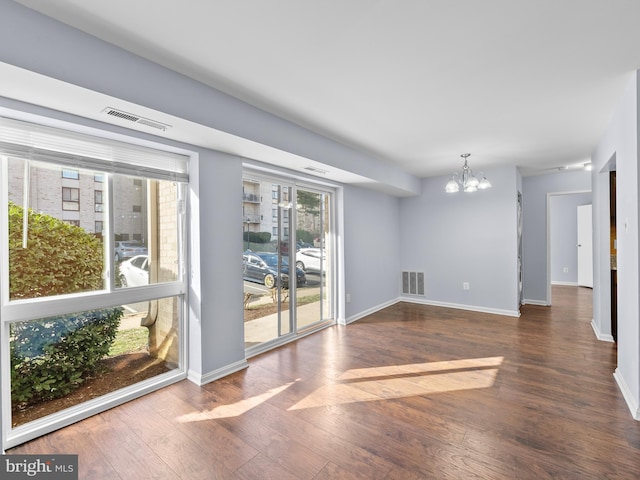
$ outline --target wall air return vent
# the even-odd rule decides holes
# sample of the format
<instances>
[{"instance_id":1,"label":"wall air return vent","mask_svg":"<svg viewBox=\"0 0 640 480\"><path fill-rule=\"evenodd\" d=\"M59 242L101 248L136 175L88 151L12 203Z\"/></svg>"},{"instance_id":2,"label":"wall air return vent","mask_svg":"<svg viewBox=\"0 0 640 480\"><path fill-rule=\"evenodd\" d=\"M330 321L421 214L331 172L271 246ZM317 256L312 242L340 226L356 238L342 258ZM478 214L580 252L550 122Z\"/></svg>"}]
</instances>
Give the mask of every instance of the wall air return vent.
<instances>
[{"instance_id":1,"label":"wall air return vent","mask_svg":"<svg viewBox=\"0 0 640 480\"><path fill-rule=\"evenodd\" d=\"M109 107L108 107L103 110L103 113L127 121L143 125L160 130L165 131L172 126L157 121L146 118L130 113Z\"/></svg>"},{"instance_id":2,"label":"wall air return vent","mask_svg":"<svg viewBox=\"0 0 640 480\"><path fill-rule=\"evenodd\" d=\"M404 271L402 274L402 294L423 295L425 294L424 279L424 272L413 272Z\"/></svg>"}]
</instances>

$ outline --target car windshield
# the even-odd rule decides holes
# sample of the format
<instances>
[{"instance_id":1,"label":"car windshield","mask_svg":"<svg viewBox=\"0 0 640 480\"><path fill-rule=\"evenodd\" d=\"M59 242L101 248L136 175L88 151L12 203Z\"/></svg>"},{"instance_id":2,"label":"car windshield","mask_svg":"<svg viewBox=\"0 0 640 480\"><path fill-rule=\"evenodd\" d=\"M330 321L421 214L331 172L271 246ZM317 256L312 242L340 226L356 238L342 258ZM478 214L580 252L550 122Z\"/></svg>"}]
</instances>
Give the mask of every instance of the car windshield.
<instances>
[{"instance_id":1,"label":"car windshield","mask_svg":"<svg viewBox=\"0 0 640 480\"><path fill-rule=\"evenodd\" d=\"M266 253L268 254L262 254L258 255L264 260L267 265L276 268L278 264L278 255L276 254L270 254ZM287 259L283 257L282 256L281 265L286 266L288 265Z\"/></svg>"}]
</instances>

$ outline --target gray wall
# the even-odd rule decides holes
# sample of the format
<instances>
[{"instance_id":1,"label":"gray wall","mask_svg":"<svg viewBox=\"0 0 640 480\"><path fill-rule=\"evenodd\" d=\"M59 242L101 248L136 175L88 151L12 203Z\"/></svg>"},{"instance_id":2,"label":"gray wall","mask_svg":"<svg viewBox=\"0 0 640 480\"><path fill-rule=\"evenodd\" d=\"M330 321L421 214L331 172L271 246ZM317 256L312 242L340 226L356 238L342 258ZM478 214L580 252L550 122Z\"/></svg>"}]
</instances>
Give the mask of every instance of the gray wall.
<instances>
[{"instance_id":1,"label":"gray wall","mask_svg":"<svg viewBox=\"0 0 640 480\"><path fill-rule=\"evenodd\" d=\"M640 295L639 235L638 226L640 219L638 187L639 183L639 152L638 143L640 84L637 71L631 79L607 129L592 155L593 172L594 248L594 329L603 339L611 334L609 242L609 170L616 169L616 197L618 281L618 366L615 373L615 377L635 418L640 421L640 307L638 299Z\"/></svg>"},{"instance_id":2,"label":"gray wall","mask_svg":"<svg viewBox=\"0 0 640 480\"><path fill-rule=\"evenodd\" d=\"M401 270L425 272L425 298L415 297L414 301L475 309L511 315L519 314L517 271L517 173L515 166L485 171L493 186L488 190L468 194L464 193L448 194L443 190L449 178L443 177L423 179L421 196L401 199L400 226L402 233L400 245L401 261ZM463 281L470 284L470 290L463 290Z\"/></svg>"},{"instance_id":3,"label":"gray wall","mask_svg":"<svg viewBox=\"0 0 640 480\"><path fill-rule=\"evenodd\" d=\"M348 186L344 187L344 254L345 294L349 295L351 302L346 304L346 321L350 322L368 313L397 300L398 296L401 234L400 218L400 202L399 198L357 187Z\"/></svg>"},{"instance_id":4,"label":"gray wall","mask_svg":"<svg viewBox=\"0 0 640 480\"><path fill-rule=\"evenodd\" d=\"M550 205L550 238L551 282L556 284L577 285L578 278L577 231L577 206L591 204L591 192L579 194L565 194L553 195L549 197ZM568 271L564 271L565 267Z\"/></svg>"},{"instance_id":5,"label":"gray wall","mask_svg":"<svg viewBox=\"0 0 640 480\"><path fill-rule=\"evenodd\" d=\"M591 190L591 177L590 172L583 170L528 177L523 178L523 272L524 302L528 303L548 305L552 302L549 297L549 278L547 268L547 195L553 193L585 192Z\"/></svg>"}]
</instances>

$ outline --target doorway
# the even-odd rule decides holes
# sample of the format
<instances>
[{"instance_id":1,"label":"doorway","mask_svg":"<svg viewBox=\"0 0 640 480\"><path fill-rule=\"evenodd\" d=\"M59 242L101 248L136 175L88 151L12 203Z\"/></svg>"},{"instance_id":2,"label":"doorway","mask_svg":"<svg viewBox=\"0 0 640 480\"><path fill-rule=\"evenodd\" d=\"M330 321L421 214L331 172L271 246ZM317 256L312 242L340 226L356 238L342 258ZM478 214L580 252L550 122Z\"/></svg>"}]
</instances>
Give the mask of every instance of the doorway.
<instances>
[{"instance_id":1,"label":"doorway","mask_svg":"<svg viewBox=\"0 0 640 480\"><path fill-rule=\"evenodd\" d=\"M243 273L245 348L249 357L255 355L334 322L333 296L333 220L332 191L299 183L294 180L265 176L245 171L243 178Z\"/></svg>"},{"instance_id":2,"label":"doorway","mask_svg":"<svg viewBox=\"0 0 640 480\"><path fill-rule=\"evenodd\" d=\"M609 172L609 200L610 222L610 257L611 301L611 332L614 342L617 342L617 290L618 286L617 275L617 232L616 221L617 217L616 212L616 170Z\"/></svg>"},{"instance_id":3,"label":"doorway","mask_svg":"<svg viewBox=\"0 0 640 480\"><path fill-rule=\"evenodd\" d=\"M580 248L578 238L578 207L584 205L590 205L592 201L592 191L574 191L570 192L547 193L547 305L552 305L552 285L578 286L578 252Z\"/></svg>"}]
</instances>

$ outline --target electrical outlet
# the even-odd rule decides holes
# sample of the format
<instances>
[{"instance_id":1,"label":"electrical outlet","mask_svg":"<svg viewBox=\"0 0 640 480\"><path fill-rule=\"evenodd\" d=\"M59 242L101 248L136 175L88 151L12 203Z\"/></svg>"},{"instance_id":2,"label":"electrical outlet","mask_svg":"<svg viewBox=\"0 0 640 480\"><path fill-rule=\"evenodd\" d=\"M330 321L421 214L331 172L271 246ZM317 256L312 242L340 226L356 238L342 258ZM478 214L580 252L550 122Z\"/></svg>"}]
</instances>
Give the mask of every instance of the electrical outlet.
<instances>
[{"instance_id":1,"label":"electrical outlet","mask_svg":"<svg viewBox=\"0 0 640 480\"><path fill-rule=\"evenodd\" d=\"M567 267L563 267L563 273L567 273L569 272L569 268Z\"/></svg>"},{"instance_id":2,"label":"electrical outlet","mask_svg":"<svg viewBox=\"0 0 640 480\"><path fill-rule=\"evenodd\" d=\"M350 303L351 301L351 296L348 292L346 295L346 303Z\"/></svg>"},{"instance_id":3,"label":"electrical outlet","mask_svg":"<svg viewBox=\"0 0 640 480\"><path fill-rule=\"evenodd\" d=\"M463 290L468 290L470 289L470 285L469 282L463 282Z\"/></svg>"}]
</instances>

